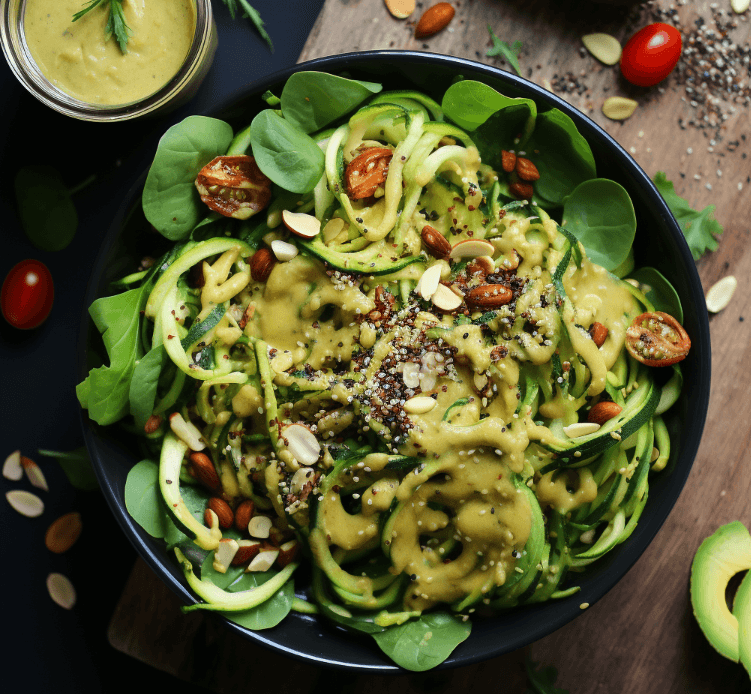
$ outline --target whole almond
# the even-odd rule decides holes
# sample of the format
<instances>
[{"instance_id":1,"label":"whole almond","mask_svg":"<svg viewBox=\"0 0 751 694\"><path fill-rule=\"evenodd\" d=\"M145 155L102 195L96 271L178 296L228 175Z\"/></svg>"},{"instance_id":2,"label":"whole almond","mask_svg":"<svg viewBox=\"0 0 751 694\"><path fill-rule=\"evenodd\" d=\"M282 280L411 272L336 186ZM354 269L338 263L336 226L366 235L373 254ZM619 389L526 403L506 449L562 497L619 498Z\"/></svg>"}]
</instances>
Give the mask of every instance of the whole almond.
<instances>
[{"instance_id":1,"label":"whole almond","mask_svg":"<svg viewBox=\"0 0 751 694\"><path fill-rule=\"evenodd\" d=\"M449 2L440 2L425 11L415 28L415 38L420 39L427 38L435 34L445 28L450 22L454 16L455 12L454 8Z\"/></svg>"},{"instance_id":2,"label":"whole almond","mask_svg":"<svg viewBox=\"0 0 751 694\"><path fill-rule=\"evenodd\" d=\"M517 198L531 200L533 196L534 192L533 186L529 183L516 182L509 185L510 192Z\"/></svg>"},{"instance_id":3,"label":"whole almond","mask_svg":"<svg viewBox=\"0 0 751 694\"><path fill-rule=\"evenodd\" d=\"M235 511L235 526L239 531L244 533L247 532L248 524L253 516L255 508L254 502L250 499L246 499L238 505Z\"/></svg>"},{"instance_id":4,"label":"whole almond","mask_svg":"<svg viewBox=\"0 0 751 694\"><path fill-rule=\"evenodd\" d=\"M449 241L443 235L430 225L425 225L422 230L421 235L423 242L430 253L435 257L439 259L444 259L451 253L452 247Z\"/></svg>"},{"instance_id":5,"label":"whole almond","mask_svg":"<svg viewBox=\"0 0 751 694\"><path fill-rule=\"evenodd\" d=\"M213 511L217 516L220 528L225 529L232 527L234 520L234 515L231 508L227 502L218 497L213 497L209 499L207 506L206 513L207 515L209 510ZM206 515L205 516L206 525L210 527L210 516Z\"/></svg>"},{"instance_id":6,"label":"whole almond","mask_svg":"<svg viewBox=\"0 0 751 694\"><path fill-rule=\"evenodd\" d=\"M276 262L276 258L270 249L264 247L257 250L251 259L250 265L251 275L252 279L257 282L265 282L268 278Z\"/></svg>"},{"instance_id":7,"label":"whole almond","mask_svg":"<svg viewBox=\"0 0 751 694\"><path fill-rule=\"evenodd\" d=\"M622 407L616 403L611 401L600 401L593 406L589 412L587 422L601 425L619 415L622 411Z\"/></svg>"},{"instance_id":8,"label":"whole almond","mask_svg":"<svg viewBox=\"0 0 751 694\"><path fill-rule=\"evenodd\" d=\"M211 459L205 453L199 452L192 452L189 457L191 464L190 468L196 479L208 489L212 491L219 491L221 488L221 482Z\"/></svg>"},{"instance_id":9,"label":"whole almond","mask_svg":"<svg viewBox=\"0 0 751 694\"><path fill-rule=\"evenodd\" d=\"M593 322L589 329L589 333L592 339L598 348L603 345L608 335L608 328L601 323L597 322Z\"/></svg>"},{"instance_id":10,"label":"whole almond","mask_svg":"<svg viewBox=\"0 0 751 694\"><path fill-rule=\"evenodd\" d=\"M465 296L465 301L469 307L488 310L498 308L511 302L513 297L512 290L500 284L486 284L471 289Z\"/></svg>"},{"instance_id":11,"label":"whole almond","mask_svg":"<svg viewBox=\"0 0 751 694\"><path fill-rule=\"evenodd\" d=\"M52 552L60 554L65 552L72 547L78 538L82 530L82 525L80 513L76 512L70 512L60 517L50 525L45 535L45 546Z\"/></svg>"},{"instance_id":12,"label":"whole almond","mask_svg":"<svg viewBox=\"0 0 751 694\"><path fill-rule=\"evenodd\" d=\"M147 434L153 434L158 430L162 423L162 417L158 415L151 415L147 420L144 426L144 432Z\"/></svg>"},{"instance_id":13,"label":"whole almond","mask_svg":"<svg viewBox=\"0 0 751 694\"><path fill-rule=\"evenodd\" d=\"M516 172L520 179L530 182L538 180L540 177L539 171L532 161L523 157L517 157L515 168Z\"/></svg>"},{"instance_id":14,"label":"whole almond","mask_svg":"<svg viewBox=\"0 0 751 694\"><path fill-rule=\"evenodd\" d=\"M510 173L514 171L516 167L517 157L515 153L504 150L502 150L501 155L501 160L502 170L507 173Z\"/></svg>"}]
</instances>

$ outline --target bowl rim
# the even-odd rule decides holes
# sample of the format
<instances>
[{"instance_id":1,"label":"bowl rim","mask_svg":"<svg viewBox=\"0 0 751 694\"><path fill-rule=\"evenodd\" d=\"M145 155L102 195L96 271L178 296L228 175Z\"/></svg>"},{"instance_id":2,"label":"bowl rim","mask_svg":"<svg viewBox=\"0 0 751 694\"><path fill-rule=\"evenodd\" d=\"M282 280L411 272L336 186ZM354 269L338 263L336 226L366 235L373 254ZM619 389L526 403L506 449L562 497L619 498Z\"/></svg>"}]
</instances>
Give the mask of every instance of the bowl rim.
<instances>
[{"instance_id":1,"label":"bowl rim","mask_svg":"<svg viewBox=\"0 0 751 694\"><path fill-rule=\"evenodd\" d=\"M363 67L373 62L386 59L415 64L438 65L453 69L460 75L462 69L472 70L472 79L487 78L504 83L548 108L558 108L572 119L583 136L611 153L615 163L643 187L675 246L688 280L688 299L692 306L703 306L704 298L697 269L680 227L650 178L616 140L587 116L551 92L525 79L492 66L459 57L418 51L374 50L327 56L299 63L239 87L201 115L214 116L226 112L234 105L285 81L295 72L306 70L337 72ZM597 585L587 593L587 602L592 606L622 579L647 548L673 509L690 473L699 446L709 404L711 357L708 315L700 310L696 313L697 335L692 335L693 351L703 357L698 382L692 383L692 397L699 402L692 411L693 427L683 430L682 446L678 456L683 464L669 471L669 492L660 505L650 508L650 524L639 523L624 549L597 579ZM115 495L97 450L98 427L82 409L80 413L85 442L98 480L113 514L137 552L168 587L185 603L198 602L174 567L168 567L165 553L154 553L140 538L141 530L125 511L124 505ZM384 657L358 662L345 658L335 658L285 645L278 632L291 620L298 620L305 629L318 620L313 616L292 612L279 627L264 631L252 631L227 620L223 620L231 630L250 640L301 661L356 672L376 672L380 674L397 674L407 672ZM581 613L580 605L572 603L567 609L558 609L555 618L536 619L537 624L524 624L522 638L502 643L471 643L472 637L458 646L448 659L433 669L447 669L483 661L529 644L559 629ZM145 170L128 192L103 240L86 292L80 331L78 372L84 377L87 373L86 353L89 330L88 307L95 298L104 265L129 210L137 199L146 177ZM548 602L519 609L523 617L552 602ZM374 657L383 655L373 643Z\"/></svg>"}]
</instances>

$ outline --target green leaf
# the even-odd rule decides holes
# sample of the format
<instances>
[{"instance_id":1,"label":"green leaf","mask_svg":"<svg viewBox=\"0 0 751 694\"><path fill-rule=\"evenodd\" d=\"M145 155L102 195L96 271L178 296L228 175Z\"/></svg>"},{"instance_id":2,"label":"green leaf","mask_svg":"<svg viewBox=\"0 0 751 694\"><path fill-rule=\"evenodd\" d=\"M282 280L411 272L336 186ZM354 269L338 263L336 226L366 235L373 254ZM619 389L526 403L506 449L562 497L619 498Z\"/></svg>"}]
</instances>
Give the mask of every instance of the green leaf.
<instances>
[{"instance_id":1,"label":"green leaf","mask_svg":"<svg viewBox=\"0 0 751 694\"><path fill-rule=\"evenodd\" d=\"M38 450L38 454L56 459L71 483L76 489L90 491L98 489L99 485L95 474L86 447L81 447L69 452L63 452L41 449Z\"/></svg>"},{"instance_id":2,"label":"green leaf","mask_svg":"<svg viewBox=\"0 0 751 694\"><path fill-rule=\"evenodd\" d=\"M222 0L227 7L233 20L235 19L238 12L238 4L243 11L243 17L250 19L261 36L267 43L273 53L273 44L269 36L264 27L264 23L259 12L252 7L247 0Z\"/></svg>"},{"instance_id":3,"label":"green leaf","mask_svg":"<svg viewBox=\"0 0 751 694\"><path fill-rule=\"evenodd\" d=\"M493 45L486 53L486 57L502 57L507 61L519 76L521 76L520 67L518 61L518 56L521 50L523 44L517 40L511 45L500 40L494 33L491 26L487 25Z\"/></svg>"},{"instance_id":4,"label":"green leaf","mask_svg":"<svg viewBox=\"0 0 751 694\"><path fill-rule=\"evenodd\" d=\"M159 345L150 351L136 363L130 383L129 390L129 398L130 412L133 416L138 430L142 431L147 421L152 414L157 393L157 388L160 374L166 359L166 352L163 345Z\"/></svg>"},{"instance_id":5,"label":"green leaf","mask_svg":"<svg viewBox=\"0 0 751 694\"><path fill-rule=\"evenodd\" d=\"M37 248L47 251L59 251L69 245L76 233L78 225L78 216L70 195L59 172L53 167L46 165L23 166L16 175L14 183L16 199L23 229L29 239Z\"/></svg>"},{"instance_id":6,"label":"green leaf","mask_svg":"<svg viewBox=\"0 0 751 694\"><path fill-rule=\"evenodd\" d=\"M105 30L106 39L107 41L113 34L123 55L127 53L127 43L132 32L126 21L122 5L122 0L110 0L110 11L108 21Z\"/></svg>"},{"instance_id":7,"label":"green leaf","mask_svg":"<svg viewBox=\"0 0 751 694\"><path fill-rule=\"evenodd\" d=\"M470 621L464 622L458 617L441 612L424 614L416 620L400 625L391 627L384 631L373 636L381 650L399 666L409 670L421 672L432 668L445 661L457 646L469 637L471 629Z\"/></svg>"},{"instance_id":8,"label":"green leaf","mask_svg":"<svg viewBox=\"0 0 751 694\"><path fill-rule=\"evenodd\" d=\"M534 694L569 694L569 690L556 687L555 682L558 674L556 668L552 666L545 667L538 670L536 669L538 664L532 661L529 654L525 660L525 668Z\"/></svg>"},{"instance_id":9,"label":"green leaf","mask_svg":"<svg viewBox=\"0 0 751 694\"><path fill-rule=\"evenodd\" d=\"M240 625L255 630L272 628L281 622L291 610L294 599L294 584L291 578L268 600L254 608L239 612L226 612L222 615ZM227 588L228 592L234 593L252 589L264 583L274 576L276 572L267 572L261 573L250 572L242 574L238 580L233 583Z\"/></svg>"},{"instance_id":10,"label":"green leaf","mask_svg":"<svg viewBox=\"0 0 751 694\"><path fill-rule=\"evenodd\" d=\"M459 126L469 131L473 131L486 122L491 116L510 107L519 106L525 109L526 119L522 133L522 140L526 140L534 129L537 115L537 108L535 102L529 99L507 97L484 83L472 80L465 80L451 85L446 91L443 97L441 106L444 114ZM513 135L515 137L521 131L517 130Z\"/></svg>"},{"instance_id":11,"label":"green leaf","mask_svg":"<svg viewBox=\"0 0 751 694\"><path fill-rule=\"evenodd\" d=\"M159 142L157 150L146 180L142 198L143 210L147 219L162 235L171 240L179 240L187 237L207 211L200 198L194 184L195 178L203 166L226 151L232 139L232 128L224 121L201 116L190 116L168 129Z\"/></svg>"},{"instance_id":12,"label":"green leaf","mask_svg":"<svg viewBox=\"0 0 751 694\"><path fill-rule=\"evenodd\" d=\"M124 492L124 501L129 514L150 536L160 539L164 538L168 531L168 521L167 514L164 508L159 483L159 466L151 460L143 460L132 467L127 476Z\"/></svg>"},{"instance_id":13,"label":"green leaf","mask_svg":"<svg viewBox=\"0 0 751 694\"><path fill-rule=\"evenodd\" d=\"M281 95L281 107L284 118L306 133L315 132L350 112L370 96L382 91L382 85L375 83L348 79L327 73L312 71L295 72L287 81Z\"/></svg>"},{"instance_id":14,"label":"green leaf","mask_svg":"<svg viewBox=\"0 0 751 694\"><path fill-rule=\"evenodd\" d=\"M582 183L565 199L563 214L564 225L583 245L590 260L612 271L625 261L633 244L636 228L636 218L632 202L626 190L619 184L608 179L593 179Z\"/></svg>"},{"instance_id":15,"label":"green leaf","mask_svg":"<svg viewBox=\"0 0 751 694\"><path fill-rule=\"evenodd\" d=\"M228 586L240 578L245 570L245 566L229 566L226 572L222 573L215 570L213 566L214 558L214 551L209 552L202 565L200 573L201 580L209 580L216 586L222 589L226 590ZM239 533L235 532L223 531L223 539L239 539Z\"/></svg>"},{"instance_id":16,"label":"green leaf","mask_svg":"<svg viewBox=\"0 0 751 694\"><path fill-rule=\"evenodd\" d=\"M324 166L324 154L316 142L297 127L284 119L271 109L266 109L258 114L251 123L251 143L254 156L261 171L275 183L290 192L305 193L313 190L323 174Z\"/></svg>"},{"instance_id":17,"label":"green leaf","mask_svg":"<svg viewBox=\"0 0 751 694\"><path fill-rule=\"evenodd\" d=\"M717 249L719 243L716 237L723 233L723 228L714 218L715 205L710 205L699 211L692 209L687 200L679 196L675 192L673 183L667 179L665 173L657 171L653 180L655 185L667 204L683 232L694 259L697 260L706 253Z\"/></svg>"},{"instance_id":18,"label":"green leaf","mask_svg":"<svg viewBox=\"0 0 751 694\"><path fill-rule=\"evenodd\" d=\"M630 273L629 277L636 280L642 285L646 298L654 305L655 309L672 315L679 323L683 323L683 312L681 302L677 292L669 281L657 270L651 267L642 267Z\"/></svg>"}]
</instances>

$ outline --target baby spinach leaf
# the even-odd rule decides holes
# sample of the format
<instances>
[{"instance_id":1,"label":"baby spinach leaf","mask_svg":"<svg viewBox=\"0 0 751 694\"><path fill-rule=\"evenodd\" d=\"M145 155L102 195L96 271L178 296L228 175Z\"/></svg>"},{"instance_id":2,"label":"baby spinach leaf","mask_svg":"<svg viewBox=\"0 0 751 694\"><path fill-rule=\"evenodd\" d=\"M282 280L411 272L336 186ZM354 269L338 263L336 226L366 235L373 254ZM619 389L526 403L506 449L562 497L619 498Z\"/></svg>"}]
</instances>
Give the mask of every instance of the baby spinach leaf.
<instances>
[{"instance_id":1,"label":"baby spinach leaf","mask_svg":"<svg viewBox=\"0 0 751 694\"><path fill-rule=\"evenodd\" d=\"M159 466L151 460L142 460L131 468L127 476L124 492L124 501L129 514L143 529L153 537L160 539L165 537L168 531L169 519L163 505L159 484Z\"/></svg>"},{"instance_id":2,"label":"baby spinach leaf","mask_svg":"<svg viewBox=\"0 0 751 694\"><path fill-rule=\"evenodd\" d=\"M628 194L621 185L608 179L594 179L581 183L565 200L563 215L564 225L584 246L590 260L610 270L617 268L626 258L633 243L636 227L636 218L632 202Z\"/></svg>"},{"instance_id":3,"label":"baby spinach leaf","mask_svg":"<svg viewBox=\"0 0 751 694\"><path fill-rule=\"evenodd\" d=\"M445 115L453 121L460 127L470 131L475 130L486 122L491 116L512 106L523 106L526 110L526 121L523 128L521 140L526 140L535 127L535 120L537 116L537 108L535 102L529 99L507 97L484 83L472 80L465 80L450 86L444 94L441 105Z\"/></svg>"},{"instance_id":4,"label":"baby spinach leaf","mask_svg":"<svg viewBox=\"0 0 751 694\"><path fill-rule=\"evenodd\" d=\"M488 29L493 45L486 53L486 57L503 57L520 77L521 75L520 67L518 61L518 56L522 47L522 42L517 40L511 45L500 40L494 33L492 28L488 23Z\"/></svg>"},{"instance_id":5,"label":"baby spinach leaf","mask_svg":"<svg viewBox=\"0 0 751 694\"><path fill-rule=\"evenodd\" d=\"M381 650L399 666L409 670L421 672L432 668L445 661L457 646L469 637L471 625L457 617L446 613L437 612L422 615L419 619L395 626L373 636Z\"/></svg>"},{"instance_id":6,"label":"baby spinach leaf","mask_svg":"<svg viewBox=\"0 0 751 694\"><path fill-rule=\"evenodd\" d=\"M49 450L39 449L38 453L43 456L55 458L60 465L72 485L77 489L87 491L95 490L99 488L98 482L91 464L87 450L84 446L69 452L60 452Z\"/></svg>"},{"instance_id":7,"label":"baby spinach leaf","mask_svg":"<svg viewBox=\"0 0 751 694\"><path fill-rule=\"evenodd\" d=\"M683 312L681 303L677 292L669 281L657 270L651 267L642 267L630 273L629 277L639 282L646 297L654 306L656 310L670 314L681 324L683 320Z\"/></svg>"},{"instance_id":8,"label":"baby spinach leaf","mask_svg":"<svg viewBox=\"0 0 751 694\"><path fill-rule=\"evenodd\" d=\"M226 590L228 586L237 580L245 572L245 566L229 566L226 572L222 573L215 570L213 566L214 558L214 551L208 553L201 567L200 576L202 580L208 580L218 587ZM223 531L223 538L234 539L239 539L239 534L235 533L235 538L230 538L230 533Z\"/></svg>"},{"instance_id":9,"label":"baby spinach leaf","mask_svg":"<svg viewBox=\"0 0 751 694\"><path fill-rule=\"evenodd\" d=\"M78 216L69 191L65 185L59 172L53 167L46 165L23 166L16 175L14 183L16 199L23 229L29 239L36 247L46 251L58 251L66 247L72 240L77 230Z\"/></svg>"},{"instance_id":10,"label":"baby spinach leaf","mask_svg":"<svg viewBox=\"0 0 751 694\"><path fill-rule=\"evenodd\" d=\"M272 628L281 622L291 610L294 599L294 584L291 578L270 598L256 607L239 612L230 612L222 613L230 620L242 626L255 630ZM274 576L276 572L266 572L262 573L250 572L241 574L239 579L230 585L227 590L232 593L249 590L263 584Z\"/></svg>"},{"instance_id":11,"label":"baby spinach leaf","mask_svg":"<svg viewBox=\"0 0 751 694\"><path fill-rule=\"evenodd\" d=\"M519 150L521 146L520 134L529 126L530 112L527 104L522 105L510 105L494 114L473 133L473 138L482 156L483 163L487 163L497 171L501 170L502 150ZM508 195L508 184L502 183L501 192Z\"/></svg>"},{"instance_id":12,"label":"baby spinach leaf","mask_svg":"<svg viewBox=\"0 0 751 694\"><path fill-rule=\"evenodd\" d=\"M251 142L254 155L259 168L275 183L286 190L297 193L305 193L311 191L322 177L324 166L324 154L315 141L293 124L286 120L269 108L258 114L251 123Z\"/></svg>"},{"instance_id":13,"label":"baby spinach leaf","mask_svg":"<svg viewBox=\"0 0 751 694\"><path fill-rule=\"evenodd\" d=\"M534 183L535 194L540 200L541 206L559 207L565 198L582 182L596 177L596 165L590 148L587 142L577 129L572 119L556 108L538 115L534 131L525 148L530 158L536 166L541 178Z\"/></svg>"},{"instance_id":14,"label":"baby spinach leaf","mask_svg":"<svg viewBox=\"0 0 751 694\"><path fill-rule=\"evenodd\" d=\"M382 90L382 85L375 83L349 79L330 74L313 71L296 72L287 80L281 95L281 107L284 118L306 133L315 132L353 110L366 99Z\"/></svg>"},{"instance_id":15,"label":"baby spinach leaf","mask_svg":"<svg viewBox=\"0 0 751 694\"><path fill-rule=\"evenodd\" d=\"M171 240L179 240L187 237L206 211L195 188L194 181L201 168L217 156L225 153L232 139L232 128L224 121L201 116L191 116L168 129L159 142L156 153L145 183L142 199L143 210L147 219L162 235Z\"/></svg>"},{"instance_id":16,"label":"baby spinach leaf","mask_svg":"<svg viewBox=\"0 0 751 694\"><path fill-rule=\"evenodd\" d=\"M717 236L723 233L723 228L714 218L715 205L710 205L699 211L692 209L687 200L678 196L675 192L673 183L667 179L663 172L656 172L653 182L664 199L682 230L691 251L694 260L698 260L701 256L718 248Z\"/></svg>"},{"instance_id":17,"label":"baby spinach leaf","mask_svg":"<svg viewBox=\"0 0 751 694\"><path fill-rule=\"evenodd\" d=\"M152 349L136 363L130 383L129 392L130 413L134 418L137 429L142 432L147 420L152 415L157 392L157 387L160 374L166 359L166 352L162 344Z\"/></svg>"}]
</instances>

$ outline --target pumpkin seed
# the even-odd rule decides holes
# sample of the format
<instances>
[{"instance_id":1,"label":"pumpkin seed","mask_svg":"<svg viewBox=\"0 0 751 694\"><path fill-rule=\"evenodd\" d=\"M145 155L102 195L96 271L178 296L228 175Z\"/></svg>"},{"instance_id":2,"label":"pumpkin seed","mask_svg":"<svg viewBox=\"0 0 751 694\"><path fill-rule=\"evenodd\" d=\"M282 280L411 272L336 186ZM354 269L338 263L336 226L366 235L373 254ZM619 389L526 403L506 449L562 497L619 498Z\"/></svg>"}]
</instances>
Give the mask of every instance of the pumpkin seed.
<instances>
[{"instance_id":1,"label":"pumpkin seed","mask_svg":"<svg viewBox=\"0 0 751 694\"><path fill-rule=\"evenodd\" d=\"M76 592L74 587L68 578L62 574L58 573L50 573L47 578L47 588L51 598L57 604L65 609L71 609L74 605L76 601Z\"/></svg>"},{"instance_id":2,"label":"pumpkin seed","mask_svg":"<svg viewBox=\"0 0 751 694\"><path fill-rule=\"evenodd\" d=\"M605 100L602 109L603 114L608 118L612 120L624 120L630 117L634 112L639 104L634 100L623 97L611 97Z\"/></svg>"},{"instance_id":3,"label":"pumpkin seed","mask_svg":"<svg viewBox=\"0 0 751 694\"><path fill-rule=\"evenodd\" d=\"M723 278L714 284L709 290L706 295L706 302L708 310L713 313L718 313L727 307L737 287L737 279L731 275Z\"/></svg>"},{"instance_id":4,"label":"pumpkin seed","mask_svg":"<svg viewBox=\"0 0 751 694\"><path fill-rule=\"evenodd\" d=\"M615 65L620 59L622 50L619 41L614 37L608 34L602 33L595 33L582 36L582 41L586 49L599 61L607 65Z\"/></svg>"}]
</instances>

